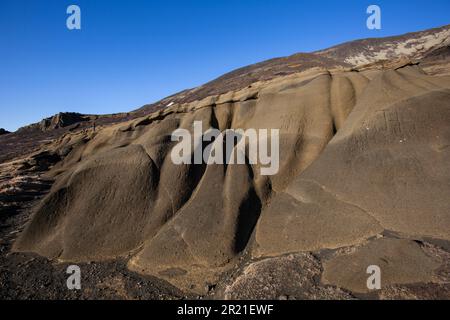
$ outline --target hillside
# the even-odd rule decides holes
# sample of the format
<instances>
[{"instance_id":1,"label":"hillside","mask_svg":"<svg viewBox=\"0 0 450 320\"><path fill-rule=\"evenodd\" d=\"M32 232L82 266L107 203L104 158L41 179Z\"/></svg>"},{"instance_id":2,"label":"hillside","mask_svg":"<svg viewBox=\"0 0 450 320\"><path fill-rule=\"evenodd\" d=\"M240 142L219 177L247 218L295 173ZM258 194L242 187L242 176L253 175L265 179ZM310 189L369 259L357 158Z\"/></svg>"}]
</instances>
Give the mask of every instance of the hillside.
<instances>
[{"instance_id":1,"label":"hillside","mask_svg":"<svg viewBox=\"0 0 450 320\"><path fill-rule=\"evenodd\" d=\"M360 40L312 53L302 53L263 62L234 71L195 89L187 90L127 114L100 116L62 114L0 138L0 145L4 153L0 167L0 199L10 215L22 205L23 187L38 181L38 189L49 194L33 193L32 216L11 244L14 257L4 258L11 265L15 255L37 254L51 262L104 263L123 260L128 270L144 277L153 277L188 295L246 299L291 297L299 299L404 298L449 298L450 250L450 148L450 88L449 63L450 25L441 28L389 38ZM261 175L262 164L251 163L248 158L244 164L174 164L170 155L176 143L170 140L174 130L182 128L192 133L195 121L223 132L230 129L279 129L279 172L274 175ZM383 271L383 288L373 293L366 286L367 268L377 264Z\"/></svg>"}]
</instances>

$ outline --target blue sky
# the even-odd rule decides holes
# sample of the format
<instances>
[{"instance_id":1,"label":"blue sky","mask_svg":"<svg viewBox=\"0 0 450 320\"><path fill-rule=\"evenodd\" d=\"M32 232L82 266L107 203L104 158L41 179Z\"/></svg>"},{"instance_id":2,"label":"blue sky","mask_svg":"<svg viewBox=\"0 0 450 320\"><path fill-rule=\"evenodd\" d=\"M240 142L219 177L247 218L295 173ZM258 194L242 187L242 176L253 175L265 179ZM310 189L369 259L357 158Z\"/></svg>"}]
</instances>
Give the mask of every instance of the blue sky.
<instances>
[{"instance_id":1,"label":"blue sky","mask_svg":"<svg viewBox=\"0 0 450 320\"><path fill-rule=\"evenodd\" d=\"M388 36L450 24L450 1L446 0L326 1L278 0L145 0L120 1L104 0L0 0L0 128L13 130L61 111L72 111L97 114L129 111L184 89L197 86L236 68L275 57L316 50L359 38ZM82 14L82 30L71 31L66 28L66 8L73 3L80 6ZM366 8L371 4L378 4L382 10L382 30L367 30L366 25Z\"/></svg>"}]
</instances>

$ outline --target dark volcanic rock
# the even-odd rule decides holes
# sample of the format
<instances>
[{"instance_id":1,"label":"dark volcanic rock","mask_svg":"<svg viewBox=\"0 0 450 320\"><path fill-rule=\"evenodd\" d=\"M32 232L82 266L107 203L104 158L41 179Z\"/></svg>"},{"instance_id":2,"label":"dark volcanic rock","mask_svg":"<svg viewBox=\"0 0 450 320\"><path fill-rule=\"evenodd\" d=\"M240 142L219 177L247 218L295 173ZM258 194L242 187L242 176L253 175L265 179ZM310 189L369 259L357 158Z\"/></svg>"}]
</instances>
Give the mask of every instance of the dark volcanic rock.
<instances>
[{"instance_id":1,"label":"dark volcanic rock","mask_svg":"<svg viewBox=\"0 0 450 320\"><path fill-rule=\"evenodd\" d=\"M423 61L425 62L429 62L442 61L446 60L450 58L450 46L444 46L446 47L439 48L431 52L424 57Z\"/></svg>"},{"instance_id":2,"label":"dark volcanic rock","mask_svg":"<svg viewBox=\"0 0 450 320\"><path fill-rule=\"evenodd\" d=\"M10 132L2 128L0 128L0 135L2 135L10 133Z\"/></svg>"}]
</instances>

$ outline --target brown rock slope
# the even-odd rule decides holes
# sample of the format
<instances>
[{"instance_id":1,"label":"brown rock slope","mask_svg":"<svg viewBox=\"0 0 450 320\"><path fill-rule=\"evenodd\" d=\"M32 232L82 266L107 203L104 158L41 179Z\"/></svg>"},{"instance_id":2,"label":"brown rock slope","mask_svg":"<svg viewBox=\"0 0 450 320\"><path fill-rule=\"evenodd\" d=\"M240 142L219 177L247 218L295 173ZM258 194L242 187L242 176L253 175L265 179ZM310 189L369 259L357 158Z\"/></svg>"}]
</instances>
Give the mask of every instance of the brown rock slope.
<instances>
[{"instance_id":1,"label":"brown rock slope","mask_svg":"<svg viewBox=\"0 0 450 320\"><path fill-rule=\"evenodd\" d=\"M450 77L429 77L417 67L408 66L397 70L350 72L315 70L256 84L251 88L182 105L176 105L144 118L106 128L87 137L81 134L68 136L55 144L56 148L72 143L73 149L64 160L51 171L58 179L51 192L43 201L31 222L16 244L16 250L34 251L47 257L81 261L131 255L130 265L132 269L162 277L182 287L214 280L247 247L254 257L277 256L293 252L308 252L357 245L385 230L394 231L407 237L450 240L449 166L450 114ZM258 167L249 165L174 165L170 158L172 132L177 128L192 130L192 123L201 120L204 128L280 128L280 172L273 177L261 176Z\"/></svg>"}]
</instances>

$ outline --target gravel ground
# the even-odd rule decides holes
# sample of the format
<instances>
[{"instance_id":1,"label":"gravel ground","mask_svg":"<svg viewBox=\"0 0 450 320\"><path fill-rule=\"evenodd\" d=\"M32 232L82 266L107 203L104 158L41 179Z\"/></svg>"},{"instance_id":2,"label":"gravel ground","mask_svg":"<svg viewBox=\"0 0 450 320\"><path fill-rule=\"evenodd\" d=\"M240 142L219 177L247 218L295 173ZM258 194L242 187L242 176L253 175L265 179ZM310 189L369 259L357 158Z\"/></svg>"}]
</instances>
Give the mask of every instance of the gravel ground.
<instances>
[{"instance_id":1,"label":"gravel ground","mask_svg":"<svg viewBox=\"0 0 450 320\"><path fill-rule=\"evenodd\" d=\"M34 191L26 188L19 188L12 194L5 196L3 193L0 214L0 300L25 299L34 299L38 300L53 299L57 300L68 299L154 299L163 300L192 298L166 282L153 277L144 276L128 271L125 259L119 260L78 264L81 270L81 290L68 290L66 283L67 279L70 275L65 272L70 264L66 263L58 263L31 253L17 253L11 252L12 244L29 219L33 205L44 195L51 184L43 184L38 189L34 181L33 186ZM27 199L23 198L23 194L27 194ZM21 199L17 203L14 199Z\"/></svg>"}]
</instances>

